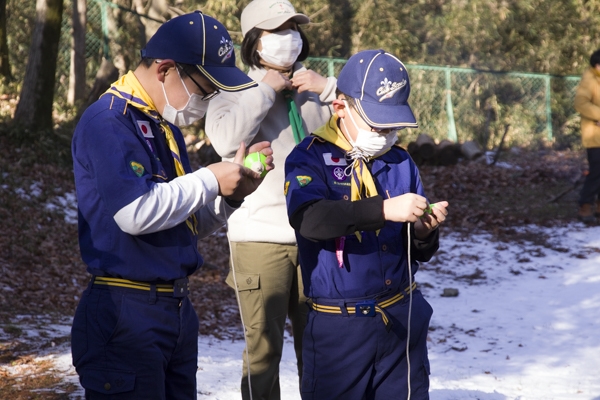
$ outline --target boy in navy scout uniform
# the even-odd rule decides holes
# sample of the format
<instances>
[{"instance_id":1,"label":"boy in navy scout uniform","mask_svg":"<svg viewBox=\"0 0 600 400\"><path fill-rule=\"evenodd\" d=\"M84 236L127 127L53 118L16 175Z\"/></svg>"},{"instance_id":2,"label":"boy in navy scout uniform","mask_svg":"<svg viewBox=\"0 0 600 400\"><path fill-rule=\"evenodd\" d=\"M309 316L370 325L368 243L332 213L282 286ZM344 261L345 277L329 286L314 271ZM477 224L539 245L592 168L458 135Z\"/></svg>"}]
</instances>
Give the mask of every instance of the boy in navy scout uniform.
<instances>
[{"instance_id":1,"label":"boy in navy scout uniform","mask_svg":"<svg viewBox=\"0 0 600 400\"><path fill-rule=\"evenodd\" d=\"M236 67L232 41L225 27L214 19L199 12L177 16L163 24L141 52L142 60L136 69L123 76L95 103L86 110L76 128L72 143L75 179L79 211L79 240L82 257L92 278L77 308L72 327L72 357L87 399L196 399L198 319L188 297L188 277L204 264L197 247L197 240L222 226L225 220L262 181L258 174L242 166L245 149L242 143L233 162L220 162L195 171L191 169L183 136L178 126L188 125L203 117L209 100L223 91L239 91L256 84ZM267 170L272 169L272 151L267 141L253 145L249 150L267 155Z\"/></svg>"},{"instance_id":2,"label":"boy in navy scout uniform","mask_svg":"<svg viewBox=\"0 0 600 400\"><path fill-rule=\"evenodd\" d=\"M338 77L338 96L333 104L335 113L328 123L303 140L288 157L285 164L286 181L285 188L289 219L296 232L305 291L311 308L303 339L304 368L301 389L303 399L428 399L429 373L426 340L432 309L411 281L420 261L428 261L438 249L438 227L447 215L447 201L430 205L424 194L418 170L406 151L395 145L398 130L406 127L417 128L416 120L407 102L410 91L409 77L402 61L382 50L361 51L350 58Z\"/></svg>"}]
</instances>

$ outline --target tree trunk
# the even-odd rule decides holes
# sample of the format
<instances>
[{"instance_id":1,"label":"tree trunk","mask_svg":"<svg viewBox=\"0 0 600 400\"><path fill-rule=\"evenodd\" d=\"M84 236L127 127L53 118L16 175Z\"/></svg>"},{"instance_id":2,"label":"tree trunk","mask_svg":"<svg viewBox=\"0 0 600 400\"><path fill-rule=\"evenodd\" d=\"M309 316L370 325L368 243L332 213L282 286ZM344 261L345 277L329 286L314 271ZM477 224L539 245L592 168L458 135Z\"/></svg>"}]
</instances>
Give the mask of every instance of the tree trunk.
<instances>
[{"instance_id":1,"label":"tree trunk","mask_svg":"<svg viewBox=\"0 0 600 400\"><path fill-rule=\"evenodd\" d=\"M60 36L63 7L63 0L36 0L36 20L22 89L19 102L15 111L14 123L34 131L51 130L53 126L52 112L57 61L58 47Z\"/></svg>"},{"instance_id":2,"label":"tree trunk","mask_svg":"<svg viewBox=\"0 0 600 400\"><path fill-rule=\"evenodd\" d=\"M103 58L101 65L96 74L95 81L90 93L84 106L79 109L78 118L79 118L85 109L93 103L108 89L110 84L117 80L119 76L119 72L115 65L109 60Z\"/></svg>"},{"instance_id":3,"label":"tree trunk","mask_svg":"<svg viewBox=\"0 0 600 400\"><path fill-rule=\"evenodd\" d=\"M7 41L6 9L6 0L0 0L0 75L6 80L11 80L12 78L10 67L9 58L9 51Z\"/></svg>"},{"instance_id":4,"label":"tree trunk","mask_svg":"<svg viewBox=\"0 0 600 400\"><path fill-rule=\"evenodd\" d=\"M86 64L85 57L85 46L86 26L87 20L86 16L87 8L86 0L73 0L73 6L72 25L73 27L71 49L71 57L69 83L69 88L67 96L67 100L68 104L73 105L84 100L86 89L86 73L85 68Z\"/></svg>"}]
</instances>

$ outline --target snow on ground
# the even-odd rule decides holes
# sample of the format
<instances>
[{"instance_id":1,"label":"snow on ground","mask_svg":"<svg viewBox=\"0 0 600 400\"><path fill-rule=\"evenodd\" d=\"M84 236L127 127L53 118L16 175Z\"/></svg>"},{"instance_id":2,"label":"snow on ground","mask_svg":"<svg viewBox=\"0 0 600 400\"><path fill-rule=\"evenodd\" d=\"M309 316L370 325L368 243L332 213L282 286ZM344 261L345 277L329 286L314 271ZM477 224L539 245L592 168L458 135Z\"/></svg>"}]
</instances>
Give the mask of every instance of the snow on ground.
<instances>
[{"instance_id":1,"label":"snow on ground","mask_svg":"<svg viewBox=\"0 0 600 400\"><path fill-rule=\"evenodd\" d=\"M431 262L422 265L416 279L434 310L429 338L431 369L431 400L531 400L600 400L600 227L586 227L580 223L556 228L529 226L514 230L509 236L510 242L497 241L490 234L480 233L467 235L443 231L440 250ZM238 400L243 342L221 341L211 337L199 337L198 399ZM292 343L287 339L281 364L282 400L300 400ZM62 345L62 351L49 356L55 359L57 370L62 371L66 380L77 382L67 345ZM458 297L443 296L445 289L458 289ZM83 396L81 390L71 397L77 400Z\"/></svg>"}]
</instances>

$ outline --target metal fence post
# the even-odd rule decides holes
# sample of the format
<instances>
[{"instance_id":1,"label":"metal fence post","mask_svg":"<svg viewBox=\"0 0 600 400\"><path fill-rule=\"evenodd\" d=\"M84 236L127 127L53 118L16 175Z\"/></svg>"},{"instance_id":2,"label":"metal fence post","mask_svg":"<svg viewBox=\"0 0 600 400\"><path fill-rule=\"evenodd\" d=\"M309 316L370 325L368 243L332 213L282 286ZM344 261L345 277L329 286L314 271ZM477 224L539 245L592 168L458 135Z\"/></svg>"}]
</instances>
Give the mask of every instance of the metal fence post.
<instances>
[{"instance_id":1,"label":"metal fence post","mask_svg":"<svg viewBox=\"0 0 600 400\"><path fill-rule=\"evenodd\" d=\"M546 111L547 125L546 123L547 129L547 139L552 142L553 138L552 123L551 98L551 79L549 75L545 76L546 90Z\"/></svg>"},{"instance_id":2,"label":"metal fence post","mask_svg":"<svg viewBox=\"0 0 600 400\"><path fill-rule=\"evenodd\" d=\"M450 68L446 67L445 69L446 87L446 106L448 122L448 139L456 143L458 139L457 138L457 134L456 130L454 117L453 112L452 100L451 96L452 92L451 85L451 75Z\"/></svg>"},{"instance_id":3,"label":"metal fence post","mask_svg":"<svg viewBox=\"0 0 600 400\"><path fill-rule=\"evenodd\" d=\"M110 60L109 34L108 31L108 19L107 10L108 6L103 0L98 0L97 3L99 4L101 11L101 20L103 39L103 55L105 59Z\"/></svg>"}]
</instances>

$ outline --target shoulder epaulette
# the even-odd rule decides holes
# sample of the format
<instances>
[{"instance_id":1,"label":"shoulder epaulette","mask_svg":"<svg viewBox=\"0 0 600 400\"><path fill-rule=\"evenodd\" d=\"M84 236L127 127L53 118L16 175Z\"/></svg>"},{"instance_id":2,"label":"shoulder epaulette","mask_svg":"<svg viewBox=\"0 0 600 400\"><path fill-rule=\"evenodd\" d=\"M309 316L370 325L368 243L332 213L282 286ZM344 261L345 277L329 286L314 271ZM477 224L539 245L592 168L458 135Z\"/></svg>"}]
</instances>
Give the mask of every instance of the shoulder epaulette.
<instances>
[{"instance_id":1,"label":"shoulder epaulette","mask_svg":"<svg viewBox=\"0 0 600 400\"><path fill-rule=\"evenodd\" d=\"M319 137L315 136L311 134L303 140L296 146L299 148L305 150L309 150L312 145L316 141L323 143L325 142L325 140Z\"/></svg>"}]
</instances>

